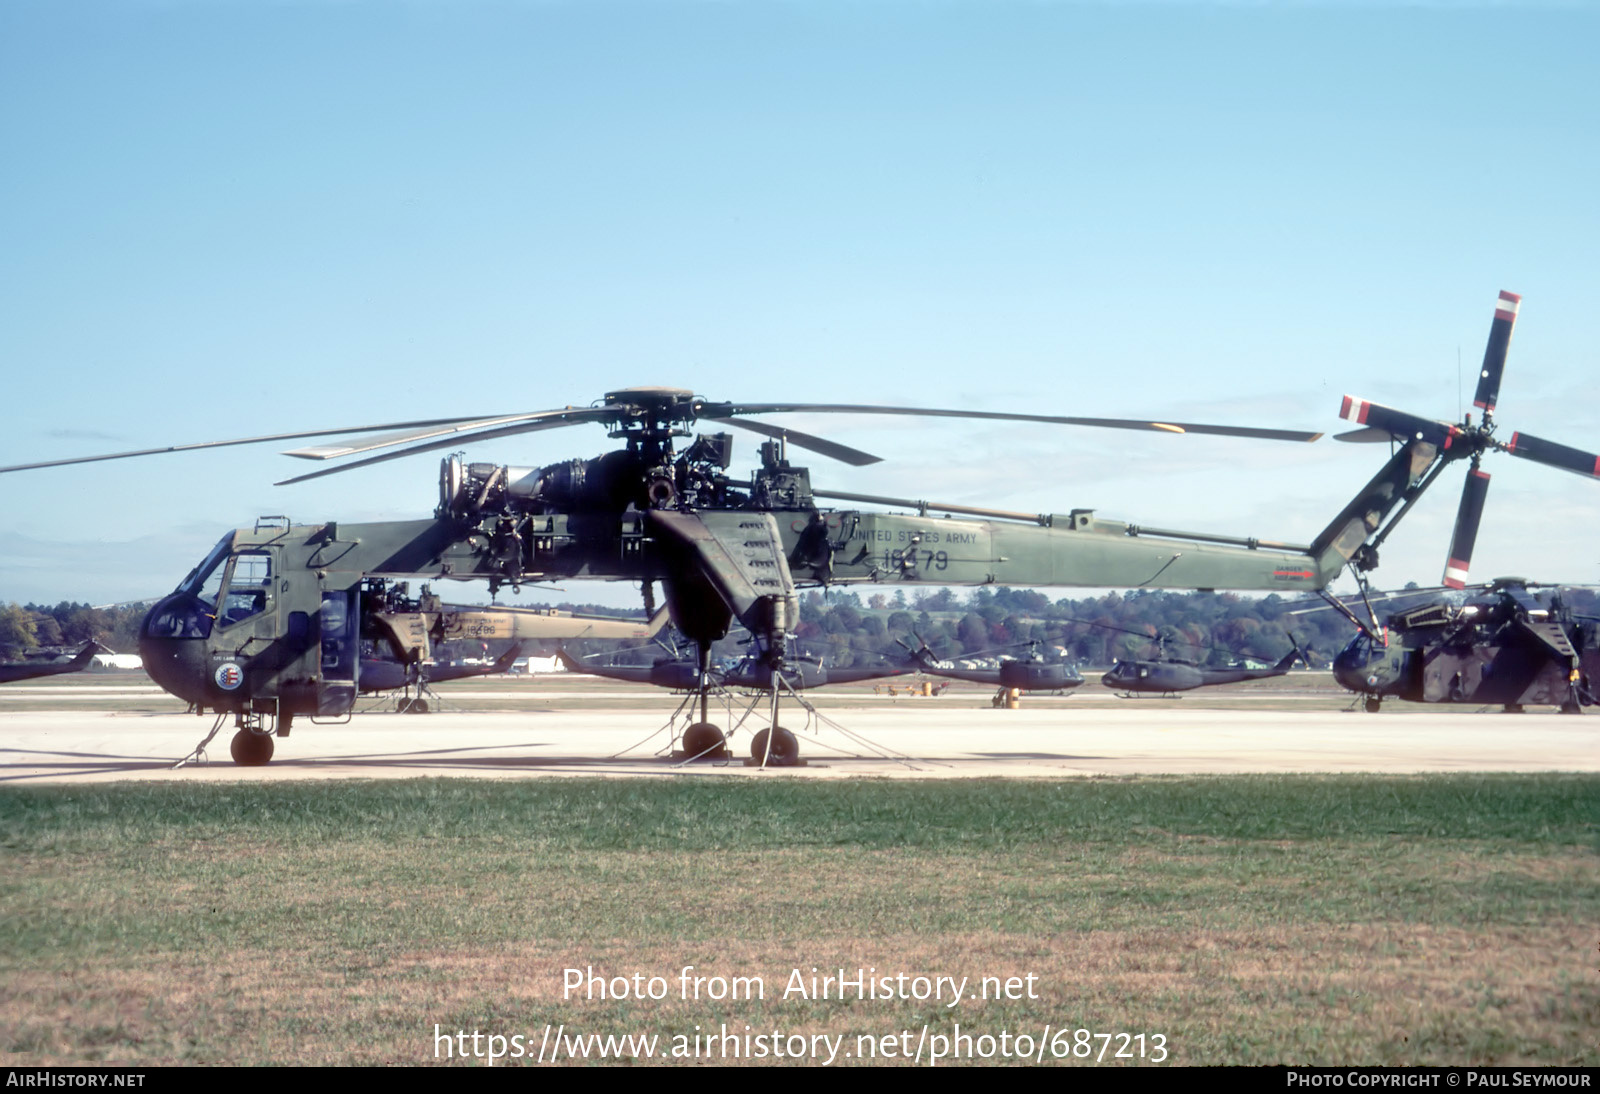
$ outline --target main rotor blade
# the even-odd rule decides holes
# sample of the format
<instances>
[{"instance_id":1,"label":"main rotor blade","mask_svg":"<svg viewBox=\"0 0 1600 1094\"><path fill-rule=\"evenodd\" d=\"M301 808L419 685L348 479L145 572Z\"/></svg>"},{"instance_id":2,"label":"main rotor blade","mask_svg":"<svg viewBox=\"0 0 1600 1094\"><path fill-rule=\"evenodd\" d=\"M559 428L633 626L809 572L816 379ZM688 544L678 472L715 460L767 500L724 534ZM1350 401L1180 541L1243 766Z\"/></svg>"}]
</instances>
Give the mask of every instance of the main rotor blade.
<instances>
[{"instance_id":1,"label":"main rotor blade","mask_svg":"<svg viewBox=\"0 0 1600 1094\"><path fill-rule=\"evenodd\" d=\"M700 417L721 419L735 415L784 413L839 413L961 418L983 420L1014 421L1175 433L1189 433L1301 442L1315 441L1323 435L1319 432L1309 432L1225 426L1185 422L1072 417L946 409L853 404L756 403L701 403L695 408Z\"/></svg>"},{"instance_id":2,"label":"main rotor blade","mask_svg":"<svg viewBox=\"0 0 1600 1094\"><path fill-rule=\"evenodd\" d=\"M1364 428L1336 434L1333 439L1340 442L1349 443L1377 443L1392 442L1393 436L1389 430L1374 426Z\"/></svg>"},{"instance_id":3,"label":"main rotor blade","mask_svg":"<svg viewBox=\"0 0 1600 1094\"><path fill-rule=\"evenodd\" d=\"M278 442L316 437L408 428L422 428L473 420L469 418L447 418L362 426L333 428L293 432L244 438L193 443L153 448L0 467L0 473L112 460L222 447Z\"/></svg>"},{"instance_id":4,"label":"main rotor blade","mask_svg":"<svg viewBox=\"0 0 1600 1094\"><path fill-rule=\"evenodd\" d=\"M797 430L773 426L729 415L715 420L773 438L781 438L798 447L810 450L853 466L864 466L883 461L882 458L854 448Z\"/></svg>"},{"instance_id":5,"label":"main rotor blade","mask_svg":"<svg viewBox=\"0 0 1600 1094\"><path fill-rule=\"evenodd\" d=\"M1516 432L1503 450L1517 456L1590 477L1600 477L1600 456L1527 434Z\"/></svg>"},{"instance_id":6,"label":"main rotor blade","mask_svg":"<svg viewBox=\"0 0 1600 1094\"><path fill-rule=\"evenodd\" d=\"M608 416L591 408L570 408L475 419L454 419L441 422L411 423L415 428L357 442L314 446L288 451L282 454L305 459L324 460L363 453L397 445L444 436L461 438L478 430L556 419L555 426L593 421ZM538 428L551 428L549 424Z\"/></svg>"},{"instance_id":7,"label":"main rotor blade","mask_svg":"<svg viewBox=\"0 0 1600 1094\"><path fill-rule=\"evenodd\" d=\"M603 407L590 410L563 412L564 417L558 420L526 421L496 429L491 429L465 435L456 435L443 439L390 452L280 481L273 485L290 485L414 455L426 452L454 448L464 444L562 427L586 421L603 420L607 413Z\"/></svg>"},{"instance_id":8,"label":"main rotor blade","mask_svg":"<svg viewBox=\"0 0 1600 1094\"><path fill-rule=\"evenodd\" d=\"M1465 586L1491 476L1474 466L1466 476L1442 584L1453 589L1461 589Z\"/></svg>"},{"instance_id":9,"label":"main rotor blade","mask_svg":"<svg viewBox=\"0 0 1600 1094\"><path fill-rule=\"evenodd\" d=\"M1482 411L1483 422L1487 424L1492 420L1513 328L1520 306L1520 295L1501 290L1487 343L1473 404Z\"/></svg>"}]
</instances>

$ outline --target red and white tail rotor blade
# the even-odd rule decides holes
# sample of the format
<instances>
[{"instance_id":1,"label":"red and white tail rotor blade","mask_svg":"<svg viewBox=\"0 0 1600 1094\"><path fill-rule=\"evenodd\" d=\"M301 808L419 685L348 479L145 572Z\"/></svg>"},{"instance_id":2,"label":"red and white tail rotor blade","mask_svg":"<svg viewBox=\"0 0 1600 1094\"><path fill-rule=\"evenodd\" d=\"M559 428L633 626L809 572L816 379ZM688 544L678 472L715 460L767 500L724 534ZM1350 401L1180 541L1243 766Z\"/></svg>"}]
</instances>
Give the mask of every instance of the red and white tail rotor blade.
<instances>
[{"instance_id":1,"label":"red and white tail rotor blade","mask_svg":"<svg viewBox=\"0 0 1600 1094\"><path fill-rule=\"evenodd\" d=\"M1485 425L1492 420L1514 325L1520 306L1521 296L1502 290L1499 295L1473 403L1481 412Z\"/></svg>"},{"instance_id":2,"label":"red and white tail rotor blade","mask_svg":"<svg viewBox=\"0 0 1600 1094\"><path fill-rule=\"evenodd\" d=\"M1505 445L1503 450L1523 458L1590 477L1600 477L1600 456L1525 433L1517 432L1512 435L1510 442Z\"/></svg>"},{"instance_id":3,"label":"red and white tail rotor blade","mask_svg":"<svg viewBox=\"0 0 1600 1094\"><path fill-rule=\"evenodd\" d=\"M1346 395L1343 400L1340 415L1346 420L1368 428L1354 432L1357 439L1367 439L1368 431L1375 429L1384 430L1399 441L1420 440L1435 444L1442 450L1450 448L1454 438L1461 434L1461 430L1452 425Z\"/></svg>"},{"instance_id":4,"label":"red and white tail rotor blade","mask_svg":"<svg viewBox=\"0 0 1600 1094\"><path fill-rule=\"evenodd\" d=\"M1490 480L1490 475L1473 466L1468 474L1464 485L1448 558L1443 577L1443 584L1455 590L1465 586Z\"/></svg>"}]
</instances>

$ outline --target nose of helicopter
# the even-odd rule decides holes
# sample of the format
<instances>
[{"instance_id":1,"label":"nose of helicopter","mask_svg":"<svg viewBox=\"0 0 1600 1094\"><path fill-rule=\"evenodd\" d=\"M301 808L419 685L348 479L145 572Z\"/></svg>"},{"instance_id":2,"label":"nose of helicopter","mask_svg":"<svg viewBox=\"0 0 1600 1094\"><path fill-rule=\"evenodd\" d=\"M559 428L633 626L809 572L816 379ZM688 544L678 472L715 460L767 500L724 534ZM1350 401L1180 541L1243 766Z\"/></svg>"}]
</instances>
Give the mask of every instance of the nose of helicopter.
<instances>
[{"instance_id":1,"label":"nose of helicopter","mask_svg":"<svg viewBox=\"0 0 1600 1094\"><path fill-rule=\"evenodd\" d=\"M141 623L138 647L146 673L164 690L190 703L207 701L210 668L206 639L212 621L197 598L185 593L175 593L154 605Z\"/></svg>"},{"instance_id":2,"label":"nose of helicopter","mask_svg":"<svg viewBox=\"0 0 1600 1094\"><path fill-rule=\"evenodd\" d=\"M1332 669L1335 680L1346 689L1357 692L1376 692L1395 682L1398 674L1389 663L1388 650L1375 644L1367 635L1358 635L1334 659Z\"/></svg>"}]
</instances>

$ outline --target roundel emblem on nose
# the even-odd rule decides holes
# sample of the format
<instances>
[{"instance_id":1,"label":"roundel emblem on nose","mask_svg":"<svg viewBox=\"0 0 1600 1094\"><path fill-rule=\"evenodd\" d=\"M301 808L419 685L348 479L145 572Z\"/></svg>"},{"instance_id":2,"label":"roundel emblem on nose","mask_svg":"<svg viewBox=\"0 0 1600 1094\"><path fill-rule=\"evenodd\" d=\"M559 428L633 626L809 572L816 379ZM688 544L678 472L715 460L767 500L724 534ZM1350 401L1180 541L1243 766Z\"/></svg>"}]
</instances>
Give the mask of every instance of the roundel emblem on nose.
<instances>
[{"instance_id":1,"label":"roundel emblem on nose","mask_svg":"<svg viewBox=\"0 0 1600 1094\"><path fill-rule=\"evenodd\" d=\"M230 691L235 690L241 685L244 677L243 669L236 663L227 661L215 670L214 679L219 688Z\"/></svg>"},{"instance_id":2,"label":"roundel emblem on nose","mask_svg":"<svg viewBox=\"0 0 1600 1094\"><path fill-rule=\"evenodd\" d=\"M1378 677L1374 674L1367 677L1367 682L1369 686L1376 686L1378 683Z\"/></svg>"}]
</instances>

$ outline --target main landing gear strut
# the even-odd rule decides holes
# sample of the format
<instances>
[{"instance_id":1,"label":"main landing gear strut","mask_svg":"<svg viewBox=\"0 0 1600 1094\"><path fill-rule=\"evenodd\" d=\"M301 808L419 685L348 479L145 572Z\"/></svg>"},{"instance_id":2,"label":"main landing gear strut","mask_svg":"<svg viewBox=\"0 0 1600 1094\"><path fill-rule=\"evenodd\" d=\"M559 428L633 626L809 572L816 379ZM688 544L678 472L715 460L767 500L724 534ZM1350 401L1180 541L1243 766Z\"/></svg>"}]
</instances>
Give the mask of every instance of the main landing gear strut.
<instances>
[{"instance_id":1,"label":"main landing gear strut","mask_svg":"<svg viewBox=\"0 0 1600 1094\"><path fill-rule=\"evenodd\" d=\"M289 720L286 716L280 722L271 714L241 712L232 715L238 728L230 743L230 755L236 764L242 766L263 766L270 762L275 750L274 735L288 736ZM205 749L221 730L230 714L225 712L218 712L209 732L188 755L173 765L173 771L189 764L203 764L210 761Z\"/></svg>"}]
</instances>

